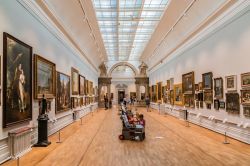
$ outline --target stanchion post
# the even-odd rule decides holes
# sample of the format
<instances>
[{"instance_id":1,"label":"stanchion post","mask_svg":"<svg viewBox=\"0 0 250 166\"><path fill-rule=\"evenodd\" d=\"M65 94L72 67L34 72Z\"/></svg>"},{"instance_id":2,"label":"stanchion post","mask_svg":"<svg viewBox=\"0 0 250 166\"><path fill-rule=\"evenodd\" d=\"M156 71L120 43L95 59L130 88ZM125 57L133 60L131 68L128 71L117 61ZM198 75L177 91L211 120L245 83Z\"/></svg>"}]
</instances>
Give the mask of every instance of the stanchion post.
<instances>
[{"instance_id":1,"label":"stanchion post","mask_svg":"<svg viewBox=\"0 0 250 166\"><path fill-rule=\"evenodd\" d=\"M61 128L58 132L58 141L55 143L62 143L60 135L62 134L60 134L61 130Z\"/></svg>"},{"instance_id":2,"label":"stanchion post","mask_svg":"<svg viewBox=\"0 0 250 166\"><path fill-rule=\"evenodd\" d=\"M20 162L20 157L17 157L17 166L19 166Z\"/></svg>"},{"instance_id":3,"label":"stanchion post","mask_svg":"<svg viewBox=\"0 0 250 166\"><path fill-rule=\"evenodd\" d=\"M80 118L81 122L80 125L82 125L82 117Z\"/></svg>"},{"instance_id":4,"label":"stanchion post","mask_svg":"<svg viewBox=\"0 0 250 166\"><path fill-rule=\"evenodd\" d=\"M227 138L227 133L225 131L224 136L224 140L223 144L230 144L230 143Z\"/></svg>"}]
</instances>

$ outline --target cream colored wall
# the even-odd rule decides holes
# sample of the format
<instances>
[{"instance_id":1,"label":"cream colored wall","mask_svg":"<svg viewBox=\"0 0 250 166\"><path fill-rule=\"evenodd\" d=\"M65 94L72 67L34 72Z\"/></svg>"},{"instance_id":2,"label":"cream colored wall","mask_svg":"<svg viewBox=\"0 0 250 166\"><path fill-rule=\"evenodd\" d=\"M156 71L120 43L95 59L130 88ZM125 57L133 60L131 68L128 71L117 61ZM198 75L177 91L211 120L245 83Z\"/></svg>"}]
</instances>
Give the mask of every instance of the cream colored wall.
<instances>
[{"instance_id":1,"label":"cream colored wall","mask_svg":"<svg viewBox=\"0 0 250 166\"><path fill-rule=\"evenodd\" d=\"M195 83L202 82L202 74L208 72L213 72L213 78L222 77L224 82L224 94L225 92L225 76L233 75L237 75L237 90L240 94L241 85L240 74L243 73L250 72L249 61L250 63L250 7L247 9L242 12L231 20L212 33L206 38L200 42L195 44L190 47L183 53L178 55L173 59L160 68L156 71L150 73L150 85L156 84L156 83L161 81L165 84L167 79L173 77L175 84L182 82L182 74L184 74L193 71L195 72ZM224 110L215 111L212 106L212 110L202 109L195 109L194 112L204 115L208 116L212 115L216 118L223 119L227 118L228 120L237 124L242 122L246 123L246 122L250 123L250 119L243 116L243 109L241 104L240 115L235 115L229 114ZM224 99L225 102L225 96Z\"/></svg>"},{"instance_id":2,"label":"cream colored wall","mask_svg":"<svg viewBox=\"0 0 250 166\"><path fill-rule=\"evenodd\" d=\"M84 75L89 80L93 81L94 86L97 85L98 75L94 72L76 55L75 55L64 45L54 36L37 20L20 4L15 0L2 0L0 3L0 53L2 56L3 45L2 41L4 31L10 34L24 42L33 47L33 53L38 54L55 63L56 63L56 70L64 73L70 75L71 73L71 66L79 70L80 74ZM30 123L24 123L3 130L0 126L0 139L7 137L8 131L22 126L28 125ZM38 102L33 100L33 120L30 124L36 123L38 115ZM67 114L67 112L55 115L55 100L53 100L52 105L52 110L49 114L50 119ZM0 106L0 123L2 126L2 109Z\"/></svg>"}]
</instances>

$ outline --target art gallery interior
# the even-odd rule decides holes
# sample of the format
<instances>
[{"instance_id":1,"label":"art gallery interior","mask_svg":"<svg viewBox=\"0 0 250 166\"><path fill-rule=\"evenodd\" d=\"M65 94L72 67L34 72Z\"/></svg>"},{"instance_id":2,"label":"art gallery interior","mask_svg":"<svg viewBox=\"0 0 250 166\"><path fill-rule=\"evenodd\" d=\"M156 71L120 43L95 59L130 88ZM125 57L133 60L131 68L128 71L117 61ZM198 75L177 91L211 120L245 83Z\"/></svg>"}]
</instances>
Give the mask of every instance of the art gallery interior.
<instances>
[{"instance_id":1,"label":"art gallery interior","mask_svg":"<svg viewBox=\"0 0 250 166\"><path fill-rule=\"evenodd\" d=\"M118 166L143 165L147 166L190 165L250 165L250 19L250 0L0 0L0 126L0 165L9 166L49 166Z\"/></svg>"}]
</instances>

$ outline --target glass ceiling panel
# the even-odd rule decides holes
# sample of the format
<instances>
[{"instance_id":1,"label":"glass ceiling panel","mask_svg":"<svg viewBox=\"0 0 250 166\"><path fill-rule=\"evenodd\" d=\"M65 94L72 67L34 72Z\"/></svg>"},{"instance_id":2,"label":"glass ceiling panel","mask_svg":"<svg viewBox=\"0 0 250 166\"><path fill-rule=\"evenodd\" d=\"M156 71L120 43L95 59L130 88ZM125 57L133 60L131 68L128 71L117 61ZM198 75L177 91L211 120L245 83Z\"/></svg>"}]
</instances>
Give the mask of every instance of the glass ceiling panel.
<instances>
[{"instance_id":1,"label":"glass ceiling panel","mask_svg":"<svg viewBox=\"0 0 250 166\"><path fill-rule=\"evenodd\" d=\"M138 60L142 53L151 36L159 22L168 4L169 0L92 0L93 6L94 6L100 30L108 56L108 60Z\"/></svg>"}]
</instances>

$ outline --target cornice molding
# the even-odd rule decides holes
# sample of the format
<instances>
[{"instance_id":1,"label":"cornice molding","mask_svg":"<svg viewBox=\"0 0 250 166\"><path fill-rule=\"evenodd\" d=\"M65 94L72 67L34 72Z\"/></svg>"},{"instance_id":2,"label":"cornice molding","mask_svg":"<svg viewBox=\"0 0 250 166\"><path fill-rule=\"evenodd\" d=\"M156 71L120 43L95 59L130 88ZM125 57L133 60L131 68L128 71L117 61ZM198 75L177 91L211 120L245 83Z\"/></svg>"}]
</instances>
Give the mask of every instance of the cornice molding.
<instances>
[{"instance_id":1,"label":"cornice molding","mask_svg":"<svg viewBox=\"0 0 250 166\"><path fill-rule=\"evenodd\" d=\"M161 62L156 63L156 65L148 70L148 72L149 76L156 71L165 65L173 59L180 55L184 52L191 48L195 45L201 42L209 37L218 31L222 28L227 24L233 19L234 20L238 18L233 18L242 12L246 13L246 12L250 11L248 10L244 12L244 9L245 11L249 5L250 7L250 1L242 0L240 0L237 2L225 12L222 14L217 18L210 24L200 32L190 39L175 51L169 56L165 57Z\"/></svg>"},{"instance_id":2,"label":"cornice molding","mask_svg":"<svg viewBox=\"0 0 250 166\"><path fill-rule=\"evenodd\" d=\"M86 56L86 55L82 50L78 50L74 45L68 38L57 26L47 15L40 7L36 2L35 0L17 0L17 2L18 2L37 20L54 36L71 52L76 56L80 58L85 64L89 66L96 75L99 75L98 70L90 61ZM58 22L60 22L59 19Z\"/></svg>"}]
</instances>

